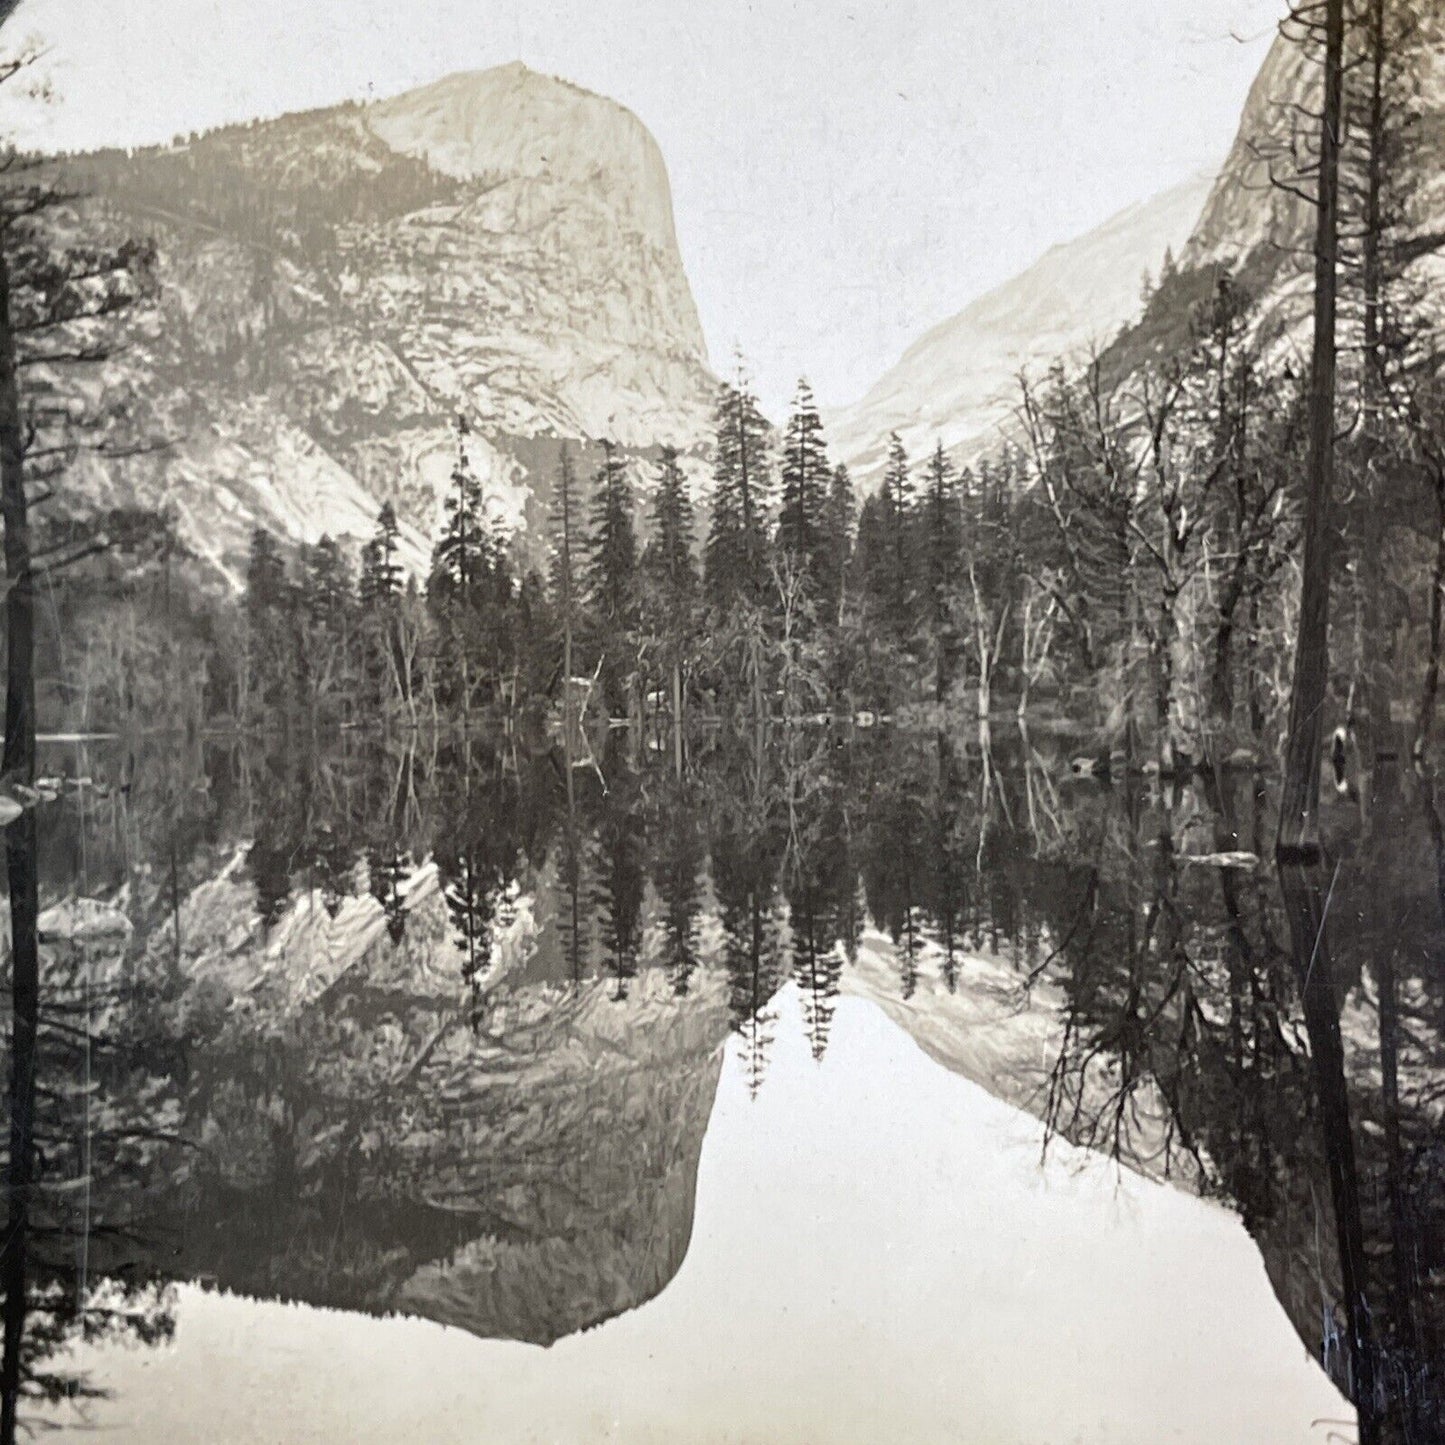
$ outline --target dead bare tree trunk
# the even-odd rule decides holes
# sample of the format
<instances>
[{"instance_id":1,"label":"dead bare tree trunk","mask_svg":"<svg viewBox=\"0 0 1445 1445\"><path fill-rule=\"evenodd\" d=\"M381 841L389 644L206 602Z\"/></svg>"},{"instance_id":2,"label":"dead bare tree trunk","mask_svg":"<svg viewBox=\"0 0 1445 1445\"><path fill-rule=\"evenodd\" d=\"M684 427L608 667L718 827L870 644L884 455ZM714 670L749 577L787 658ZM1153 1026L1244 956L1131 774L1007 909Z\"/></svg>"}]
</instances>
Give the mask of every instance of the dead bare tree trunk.
<instances>
[{"instance_id":1,"label":"dead bare tree trunk","mask_svg":"<svg viewBox=\"0 0 1445 1445\"><path fill-rule=\"evenodd\" d=\"M1320 856L1319 783L1328 672L1329 556L1329 516L1333 481L1336 377L1336 324L1339 236L1339 155L1343 100L1344 0L1326 0L1324 102L1320 133L1314 296L1314 333L1311 365L1301 600L1276 851L1279 858L1310 859Z\"/></svg>"}]
</instances>

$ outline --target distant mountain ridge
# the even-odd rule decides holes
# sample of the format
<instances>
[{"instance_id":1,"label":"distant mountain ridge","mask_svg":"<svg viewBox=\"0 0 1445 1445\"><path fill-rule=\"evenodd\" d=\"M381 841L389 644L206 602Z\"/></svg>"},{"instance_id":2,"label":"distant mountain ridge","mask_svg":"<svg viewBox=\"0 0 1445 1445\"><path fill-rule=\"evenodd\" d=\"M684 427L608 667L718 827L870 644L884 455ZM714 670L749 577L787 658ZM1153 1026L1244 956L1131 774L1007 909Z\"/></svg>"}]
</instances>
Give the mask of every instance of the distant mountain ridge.
<instances>
[{"instance_id":1,"label":"distant mountain ridge","mask_svg":"<svg viewBox=\"0 0 1445 1445\"><path fill-rule=\"evenodd\" d=\"M1150 200L1127 208L1093 231L1053 248L1016 278L991 291L921 337L858 403L830 417L833 447L861 479L877 474L885 462L889 432L898 431L911 455L918 459L938 441L965 454L986 448L1017 409L1019 370L1039 371L1058 359L1080 359L1092 344L1105 345L1116 330L1137 314L1144 272L1157 273L1167 253L1184 249L1213 185L1213 176L1201 173Z\"/></svg>"},{"instance_id":2,"label":"distant mountain ridge","mask_svg":"<svg viewBox=\"0 0 1445 1445\"><path fill-rule=\"evenodd\" d=\"M517 64L449 78L401 96L224 128L170 146L57 159L57 168L92 194L75 224L112 235L155 237L161 293L153 313L132 319L126 349L107 365L103 386L143 400L157 433L175 441L156 457L84 460L71 489L79 504L173 506L186 541L234 579L250 528L264 526L293 541L368 535L381 502L393 501L402 519L405 561L422 568L455 452L454 416L468 416L472 465L521 527L539 523L557 440L609 437L635 452L665 443L696 449L705 437L713 385L704 339L676 243L666 165L645 126L623 106Z\"/></svg>"}]
</instances>

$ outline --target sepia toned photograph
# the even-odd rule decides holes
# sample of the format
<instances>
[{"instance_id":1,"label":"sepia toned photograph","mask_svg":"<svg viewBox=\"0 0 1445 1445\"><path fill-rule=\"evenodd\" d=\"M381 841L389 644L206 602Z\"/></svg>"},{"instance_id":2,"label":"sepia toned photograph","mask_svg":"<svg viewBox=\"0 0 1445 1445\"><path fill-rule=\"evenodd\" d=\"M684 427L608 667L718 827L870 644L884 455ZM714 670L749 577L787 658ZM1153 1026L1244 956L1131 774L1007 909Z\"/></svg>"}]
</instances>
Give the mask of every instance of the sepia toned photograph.
<instances>
[{"instance_id":1,"label":"sepia toned photograph","mask_svg":"<svg viewBox=\"0 0 1445 1445\"><path fill-rule=\"evenodd\" d=\"M411 0L0 0L0 1094L0 1445L1445 1445L1445 0Z\"/></svg>"}]
</instances>

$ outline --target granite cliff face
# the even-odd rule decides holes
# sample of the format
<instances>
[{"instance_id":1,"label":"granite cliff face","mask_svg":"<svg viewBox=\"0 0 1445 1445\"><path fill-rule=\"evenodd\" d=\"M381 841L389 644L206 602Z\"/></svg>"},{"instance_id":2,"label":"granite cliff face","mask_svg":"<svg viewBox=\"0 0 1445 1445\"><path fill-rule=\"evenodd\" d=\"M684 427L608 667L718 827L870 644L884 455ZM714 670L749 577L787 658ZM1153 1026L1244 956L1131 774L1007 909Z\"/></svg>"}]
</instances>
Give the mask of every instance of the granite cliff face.
<instances>
[{"instance_id":1,"label":"granite cliff face","mask_svg":"<svg viewBox=\"0 0 1445 1445\"><path fill-rule=\"evenodd\" d=\"M537 522L557 439L611 437L634 452L666 442L690 449L704 438L711 384L705 345L675 239L666 166L645 126L621 105L514 65L450 78L406 96L235 126L149 150L64 158L56 164L91 193L77 222L113 236L153 236L158 249L159 301L130 322L131 336L96 384L146 406L152 431L173 443L153 457L85 461L71 493L84 503L172 505L188 543L233 577L250 528L260 524L294 540L367 535L381 501L394 501L403 520L406 561L422 566L456 447L451 427L457 412L470 418L472 463L519 526Z\"/></svg>"},{"instance_id":2,"label":"granite cliff face","mask_svg":"<svg viewBox=\"0 0 1445 1445\"><path fill-rule=\"evenodd\" d=\"M1236 139L1208 197L1183 258L1190 265L1271 258L1267 269L1285 274L1310 270L1315 211L1298 179L1304 160L1314 152L1322 86L1322 64L1319 47L1291 28L1276 37L1247 97ZM1387 26L1408 36L1392 53L1385 84L1398 93L1389 103L1401 115L1412 112L1407 137L1396 158L1399 190L1416 192L1411 220L1419 230L1434 230L1445 211L1445 181L1441 163L1445 138L1445 15L1426 0L1387 0ZM1363 115L1368 67L1354 63L1347 78L1347 101L1354 97L1357 115ZM1364 143L1357 124L1350 124L1343 136L1347 154Z\"/></svg>"}]
</instances>

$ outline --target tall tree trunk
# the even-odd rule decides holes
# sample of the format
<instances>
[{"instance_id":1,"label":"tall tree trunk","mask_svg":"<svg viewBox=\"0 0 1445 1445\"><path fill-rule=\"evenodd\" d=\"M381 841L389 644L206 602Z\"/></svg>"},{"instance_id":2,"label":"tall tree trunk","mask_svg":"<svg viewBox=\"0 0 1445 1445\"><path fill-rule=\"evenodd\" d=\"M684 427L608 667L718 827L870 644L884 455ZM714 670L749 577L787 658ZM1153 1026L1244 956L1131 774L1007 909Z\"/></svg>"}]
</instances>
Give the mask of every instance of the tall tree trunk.
<instances>
[{"instance_id":1,"label":"tall tree trunk","mask_svg":"<svg viewBox=\"0 0 1445 1445\"><path fill-rule=\"evenodd\" d=\"M1228 737L1233 724L1235 708L1235 646L1239 607L1245 593L1246 569L1244 550L1240 544L1239 556L1220 600L1213 642L1213 652L1210 679L1210 699L1216 727L1222 737Z\"/></svg>"},{"instance_id":2,"label":"tall tree trunk","mask_svg":"<svg viewBox=\"0 0 1445 1445\"><path fill-rule=\"evenodd\" d=\"M8 1218L0 1254L0 1286L3 1290L3 1357L0 1361L0 1443L11 1445L15 1438L21 1378L21 1354L26 1311L28 1227L34 1168L34 1118L39 987L37 844L35 810L29 805L4 831L10 904L12 961L12 1020L9 1151L6 1184ZM5 732L0 773L8 784L33 785L35 770L34 595L24 470L24 443L19 398L7 259L0 253L0 509L6 577L6 671Z\"/></svg>"},{"instance_id":3,"label":"tall tree trunk","mask_svg":"<svg viewBox=\"0 0 1445 1445\"><path fill-rule=\"evenodd\" d=\"M1302 586L1280 816L1275 850L1281 859L1319 857L1319 781L1328 672L1329 554L1329 519L1334 467L1339 177L1339 151L1342 120L1344 15L1343 0L1326 0L1324 103L1321 123L1315 252L1314 331L1310 381Z\"/></svg>"},{"instance_id":4,"label":"tall tree trunk","mask_svg":"<svg viewBox=\"0 0 1445 1445\"><path fill-rule=\"evenodd\" d=\"M1428 747L1439 686L1445 606L1445 468L1436 467L1434 481L1436 512L1436 552L1433 570L1429 611L1429 638L1427 662L1417 713L1412 753L1417 765L1423 762Z\"/></svg>"},{"instance_id":5,"label":"tall tree trunk","mask_svg":"<svg viewBox=\"0 0 1445 1445\"><path fill-rule=\"evenodd\" d=\"M1325 891L1322 867L1280 864L1280 879L1294 950L1294 957L1300 985L1310 1058L1336 1226L1346 1330L1350 1353L1350 1392L1358 1413L1358 1445L1374 1445L1381 1438L1376 1391L1376 1354L1367 1296L1367 1275L1359 1179L1352 1133L1338 998L1326 935Z\"/></svg>"},{"instance_id":6,"label":"tall tree trunk","mask_svg":"<svg viewBox=\"0 0 1445 1445\"><path fill-rule=\"evenodd\" d=\"M680 659L674 657L672 668L672 718L674 765L676 777L681 780L684 770L683 697L683 686L682 669Z\"/></svg>"},{"instance_id":7,"label":"tall tree trunk","mask_svg":"<svg viewBox=\"0 0 1445 1445\"><path fill-rule=\"evenodd\" d=\"M1378 467L1382 458L1381 427L1386 385L1383 327L1384 279L1383 195L1385 168L1385 0L1369 0L1366 43L1369 62L1369 109L1366 123L1367 167L1362 253L1364 360L1362 379L1362 403L1367 494L1363 511L1362 548L1357 571L1362 586L1364 651L1360 673L1363 688L1364 760L1372 768L1392 755L1390 707L1392 671L1385 634L1388 624L1385 596L1384 524Z\"/></svg>"}]
</instances>

